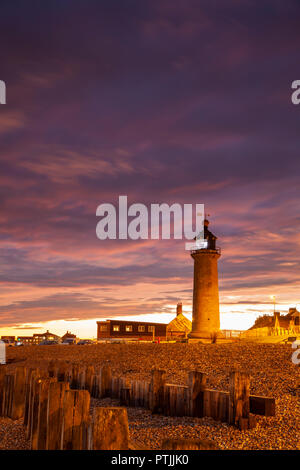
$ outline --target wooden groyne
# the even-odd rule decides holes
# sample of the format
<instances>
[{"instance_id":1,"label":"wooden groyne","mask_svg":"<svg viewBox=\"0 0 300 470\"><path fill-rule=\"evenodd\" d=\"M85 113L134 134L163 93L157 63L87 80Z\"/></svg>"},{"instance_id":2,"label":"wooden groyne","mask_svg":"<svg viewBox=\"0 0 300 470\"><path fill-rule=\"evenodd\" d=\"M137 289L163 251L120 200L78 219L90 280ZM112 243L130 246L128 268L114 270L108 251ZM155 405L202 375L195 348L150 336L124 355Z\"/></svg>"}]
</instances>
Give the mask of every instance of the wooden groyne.
<instances>
[{"instance_id":1,"label":"wooden groyne","mask_svg":"<svg viewBox=\"0 0 300 470\"><path fill-rule=\"evenodd\" d=\"M127 407L142 407L148 409L154 414L161 414L169 416L211 417L215 420L228 423L242 430L252 429L256 424L255 415L275 416L275 398L250 395L250 378L248 374L238 371L231 371L229 391L212 390L207 387L207 375L195 370L188 373L186 385L169 384L166 380L166 370L152 369L150 381L131 379L114 375L109 364L104 364L98 369L91 365L85 366L64 362L50 361L46 368L18 367L9 371L5 365L0 366L0 415L16 420L23 418L27 439L31 441L32 449L43 450L93 449L98 450L124 450L130 448ZM96 407L90 412L90 398L110 397L119 400L120 407ZM201 441L193 443L184 442L185 448L202 448L207 445ZM168 441L166 445L172 448L173 444Z\"/></svg>"}]
</instances>

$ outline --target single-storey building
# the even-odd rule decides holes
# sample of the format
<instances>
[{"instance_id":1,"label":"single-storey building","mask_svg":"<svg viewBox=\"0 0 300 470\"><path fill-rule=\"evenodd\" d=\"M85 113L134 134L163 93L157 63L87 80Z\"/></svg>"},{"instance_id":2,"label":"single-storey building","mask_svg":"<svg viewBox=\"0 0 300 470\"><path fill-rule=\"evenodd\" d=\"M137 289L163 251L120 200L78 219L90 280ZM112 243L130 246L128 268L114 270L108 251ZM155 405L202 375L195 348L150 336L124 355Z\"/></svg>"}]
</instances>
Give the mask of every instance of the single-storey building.
<instances>
[{"instance_id":1,"label":"single-storey building","mask_svg":"<svg viewBox=\"0 0 300 470\"><path fill-rule=\"evenodd\" d=\"M151 340L160 338L161 340L166 338L166 332L167 324L149 322L145 322L125 320L108 320L104 321L97 321L97 340L106 339L121 339Z\"/></svg>"},{"instance_id":2,"label":"single-storey building","mask_svg":"<svg viewBox=\"0 0 300 470\"><path fill-rule=\"evenodd\" d=\"M117 320L111 319L103 321L97 321L97 340L114 339L146 340L150 341L160 339L160 340L186 338L191 329L191 322L182 313L182 305L180 302L177 306L177 313L175 318L168 324L148 322L125 320Z\"/></svg>"}]
</instances>

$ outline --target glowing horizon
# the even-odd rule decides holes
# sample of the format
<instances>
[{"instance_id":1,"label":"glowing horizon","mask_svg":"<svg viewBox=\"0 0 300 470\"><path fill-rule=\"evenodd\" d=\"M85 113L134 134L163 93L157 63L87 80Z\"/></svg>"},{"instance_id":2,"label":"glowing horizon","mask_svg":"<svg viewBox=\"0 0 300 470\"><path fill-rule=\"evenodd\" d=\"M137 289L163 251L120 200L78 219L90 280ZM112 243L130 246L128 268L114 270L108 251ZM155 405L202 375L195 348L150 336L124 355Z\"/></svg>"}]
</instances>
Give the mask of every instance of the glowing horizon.
<instances>
[{"instance_id":1,"label":"glowing horizon","mask_svg":"<svg viewBox=\"0 0 300 470\"><path fill-rule=\"evenodd\" d=\"M108 316L104 318L99 317L87 320L79 320L67 321L63 320L46 322L37 324L26 324L23 329L21 324L18 328L10 327L0 329L0 335L31 336L35 333L42 333L48 330L57 335L62 337L68 330L80 338L97 338L97 328L96 321L109 319L153 322L160 323L169 323L176 315L176 306L166 306L172 309L173 313L161 313L142 315ZM273 316L273 305L263 304L249 304L245 306L246 308L242 314L240 304L228 307L220 305L220 321L222 330L228 329L235 330L246 330L252 326L258 316L265 314ZM280 311L283 315L287 313L290 307L298 306L295 304L288 304L286 305L278 305L277 311ZM192 306L184 306L183 312L186 317L192 320Z\"/></svg>"}]
</instances>

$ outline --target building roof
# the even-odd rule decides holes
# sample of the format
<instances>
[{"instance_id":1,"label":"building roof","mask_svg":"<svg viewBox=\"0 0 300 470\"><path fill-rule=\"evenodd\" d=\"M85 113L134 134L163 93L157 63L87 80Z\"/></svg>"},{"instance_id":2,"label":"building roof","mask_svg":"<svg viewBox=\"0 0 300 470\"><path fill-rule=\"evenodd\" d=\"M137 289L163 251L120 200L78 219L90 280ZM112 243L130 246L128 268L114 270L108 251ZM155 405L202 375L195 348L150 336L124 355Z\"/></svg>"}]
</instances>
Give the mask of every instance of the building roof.
<instances>
[{"instance_id":1,"label":"building roof","mask_svg":"<svg viewBox=\"0 0 300 470\"><path fill-rule=\"evenodd\" d=\"M45 333L39 333L33 334L33 337L39 337L50 336L54 337L59 338L59 336L52 333L47 330Z\"/></svg>"},{"instance_id":2,"label":"building roof","mask_svg":"<svg viewBox=\"0 0 300 470\"><path fill-rule=\"evenodd\" d=\"M276 327L278 328L289 329L290 325L290 322L295 319L298 315L291 314L291 312L290 312L286 315L280 316L279 312L275 312L279 315L275 317L270 315L265 315L261 317L258 318L255 323L250 329L249 327L250 330L262 328L267 327L275 328Z\"/></svg>"},{"instance_id":3,"label":"building roof","mask_svg":"<svg viewBox=\"0 0 300 470\"><path fill-rule=\"evenodd\" d=\"M64 338L76 338L76 335L71 333L68 331L61 337Z\"/></svg>"},{"instance_id":4,"label":"building roof","mask_svg":"<svg viewBox=\"0 0 300 470\"><path fill-rule=\"evenodd\" d=\"M167 329L169 331L176 331L180 332L185 331L189 332L192 328L192 322L181 313L180 313L168 324Z\"/></svg>"},{"instance_id":5,"label":"building roof","mask_svg":"<svg viewBox=\"0 0 300 470\"><path fill-rule=\"evenodd\" d=\"M167 324L163 323L147 322L132 320L124 320L112 319L108 319L106 320L98 321L95 323L100 324L112 322L115 323L130 324L149 325L160 325L167 326Z\"/></svg>"},{"instance_id":6,"label":"building roof","mask_svg":"<svg viewBox=\"0 0 300 470\"><path fill-rule=\"evenodd\" d=\"M300 312L295 308L290 308L289 311L288 316L291 317L298 317L300 316Z\"/></svg>"}]
</instances>

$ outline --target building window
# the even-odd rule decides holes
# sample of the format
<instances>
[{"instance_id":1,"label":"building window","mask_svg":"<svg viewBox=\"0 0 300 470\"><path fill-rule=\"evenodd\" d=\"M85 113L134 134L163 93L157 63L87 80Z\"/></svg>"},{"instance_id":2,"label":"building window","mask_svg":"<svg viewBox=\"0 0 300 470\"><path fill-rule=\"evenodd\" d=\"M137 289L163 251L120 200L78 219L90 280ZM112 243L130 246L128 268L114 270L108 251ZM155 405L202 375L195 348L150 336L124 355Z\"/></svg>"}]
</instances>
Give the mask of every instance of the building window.
<instances>
[{"instance_id":1,"label":"building window","mask_svg":"<svg viewBox=\"0 0 300 470\"><path fill-rule=\"evenodd\" d=\"M107 331L107 325L100 325L100 331Z\"/></svg>"},{"instance_id":2,"label":"building window","mask_svg":"<svg viewBox=\"0 0 300 470\"><path fill-rule=\"evenodd\" d=\"M138 328L139 333L140 332L144 332L145 330L145 326L143 325L139 325Z\"/></svg>"},{"instance_id":3,"label":"building window","mask_svg":"<svg viewBox=\"0 0 300 470\"><path fill-rule=\"evenodd\" d=\"M125 330L127 332L132 332L132 325L126 325Z\"/></svg>"},{"instance_id":4,"label":"building window","mask_svg":"<svg viewBox=\"0 0 300 470\"><path fill-rule=\"evenodd\" d=\"M154 332L155 328L153 325L151 326L152 325L148 326L148 332Z\"/></svg>"},{"instance_id":5,"label":"building window","mask_svg":"<svg viewBox=\"0 0 300 470\"><path fill-rule=\"evenodd\" d=\"M120 326L118 325L113 325L113 331L120 331Z\"/></svg>"}]
</instances>

